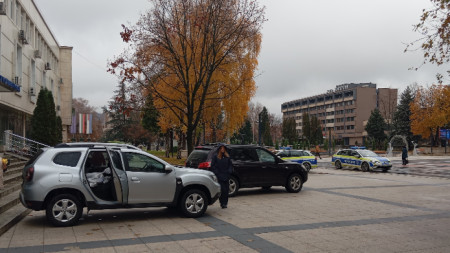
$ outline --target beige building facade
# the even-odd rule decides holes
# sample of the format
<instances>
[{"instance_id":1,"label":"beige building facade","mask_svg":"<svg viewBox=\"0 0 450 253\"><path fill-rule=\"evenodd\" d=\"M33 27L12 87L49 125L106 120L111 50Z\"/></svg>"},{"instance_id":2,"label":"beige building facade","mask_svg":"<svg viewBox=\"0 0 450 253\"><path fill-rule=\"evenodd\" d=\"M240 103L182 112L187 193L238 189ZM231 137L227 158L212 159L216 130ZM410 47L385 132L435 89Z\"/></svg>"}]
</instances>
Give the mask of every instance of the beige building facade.
<instances>
[{"instance_id":1,"label":"beige building facade","mask_svg":"<svg viewBox=\"0 0 450 253\"><path fill-rule=\"evenodd\" d=\"M0 0L0 141L3 137L3 131L10 130L15 134L25 137L28 136L31 117L35 108L39 91L45 87L53 93L57 116L61 116L63 128L63 141L67 141L69 129L71 124L72 104L72 47L60 46L33 0Z\"/></svg>"},{"instance_id":2,"label":"beige building facade","mask_svg":"<svg viewBox=\"0 0 450 253\"><path fill-rule=\"evenodd\" d=\"M378 108L383 116L388 122L392 122L392 117L397 105L397 89L383 88L377 89L374 83L351 83L345 84L337 85L334 90L329 90L325 93L314 96L286 102L281 105L281 110L283 114L283 118L294 117L296 121L297 134L302 135L302 117L303 113L307 113L311 116L316 116L321 124L322 128L323 136L327 138L330 136L340 144L348 146L353 145L366 145L365 140L367 136L364 129L367 121L373 109Z\"/></svg>"}]
</instances>

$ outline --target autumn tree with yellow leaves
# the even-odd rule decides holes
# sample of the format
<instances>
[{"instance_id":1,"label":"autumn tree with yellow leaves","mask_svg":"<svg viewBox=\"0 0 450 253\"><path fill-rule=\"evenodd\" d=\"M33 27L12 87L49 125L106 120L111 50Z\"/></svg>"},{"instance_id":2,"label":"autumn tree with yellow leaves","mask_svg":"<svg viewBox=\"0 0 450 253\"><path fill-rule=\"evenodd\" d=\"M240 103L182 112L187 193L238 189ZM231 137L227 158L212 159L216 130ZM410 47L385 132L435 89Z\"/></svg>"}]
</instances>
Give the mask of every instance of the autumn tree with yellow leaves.
<instances>
[{"instance_id":1,"label":"autumn tree with yellow leaves","mask_svg":"<svg viewBox=\"0 0 450 253\"><path fill-rule=\"evenodd\" d=\"M428 88L419 87L416 92L414 101L410 104L411 114L410 118L411 120L411 130L414 135L420 135L424 138L430 137L431 143L433 145L437 144L439 140L439 129L450 124L450 85L433 85Z\"/></svg>"},{"instance_id":2,"label":"autumn tree with yellow leaves","mask_svg":"<svg viewBox=\"0 0 450 253\"><path fill-rule=\"evenodd\" d=\"M256 89L254 78L261 41L261 31L264 20L264 7L259 7L256 1L242 0L150 0L152 8L140 18L136 25L129 27L123 26L122 39L130 45L129 50L124 52L110 63L110 72L119 76L124 83L137 83L141 85L143 94L152 94L155 106L161 115L160 124L162 131L176 127L185 131L189 154L193 149L193 140L198 124L206 125L217 118L218 113L224 115L224 130L231 134L242 125L248 109L248 103Z\"/></svg>"}]
</instances>

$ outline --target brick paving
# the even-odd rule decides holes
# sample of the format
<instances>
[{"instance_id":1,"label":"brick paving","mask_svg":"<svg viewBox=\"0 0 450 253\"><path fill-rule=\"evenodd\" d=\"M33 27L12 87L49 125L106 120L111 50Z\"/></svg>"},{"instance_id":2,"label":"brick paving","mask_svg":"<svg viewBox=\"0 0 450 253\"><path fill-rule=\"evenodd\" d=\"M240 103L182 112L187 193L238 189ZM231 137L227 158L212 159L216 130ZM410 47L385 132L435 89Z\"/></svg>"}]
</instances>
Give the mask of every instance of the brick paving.
<instances>
[{"instance_id":1,"label":"brick paving","mask_svg":"<svg viewBox=\"0 0 450 253\"><path fill-rule=\"evenodd\" d=\"M197 219L180 218L177 212L164 208L154 208L123 210L94 210L87 214L85 209L83 220L75 227L59 228L53 227L47 222L43 211L33 212L0 237L0 252L197 252L372 252L450 252L450 180L445 178L386 173L363 173L359 171L318 168L311 171L310 178L300 193L296 194L287 193L283 187L274 187L267 192L258 188L241 190L237 197L231 198L227 209L221 209L218 204L209 207L205 216Z\"/></svg>"}]
</instances>

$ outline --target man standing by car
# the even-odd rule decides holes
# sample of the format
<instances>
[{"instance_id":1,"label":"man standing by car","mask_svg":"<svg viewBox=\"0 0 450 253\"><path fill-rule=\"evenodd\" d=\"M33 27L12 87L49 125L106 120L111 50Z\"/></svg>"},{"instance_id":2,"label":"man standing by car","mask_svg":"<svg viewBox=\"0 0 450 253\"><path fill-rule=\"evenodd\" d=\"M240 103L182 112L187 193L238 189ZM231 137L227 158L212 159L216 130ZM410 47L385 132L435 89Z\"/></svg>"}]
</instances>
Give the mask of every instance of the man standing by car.
<instances>
[{"instance_id":1,"label":"man standing by car","mask_svg":"<svg viewBox=\"0 0 450 253\"><path fill-rule=\"evenodd\" d=\"M226 148L223 144L219 144L217 155L213 156L211 163L211 170L217 177L219 181L221 188L221 195L219 199L222 208L227 208L228 200L229 187L229 183L230 175L232 171L232 162Z\"/></svg>"}]
</instances>

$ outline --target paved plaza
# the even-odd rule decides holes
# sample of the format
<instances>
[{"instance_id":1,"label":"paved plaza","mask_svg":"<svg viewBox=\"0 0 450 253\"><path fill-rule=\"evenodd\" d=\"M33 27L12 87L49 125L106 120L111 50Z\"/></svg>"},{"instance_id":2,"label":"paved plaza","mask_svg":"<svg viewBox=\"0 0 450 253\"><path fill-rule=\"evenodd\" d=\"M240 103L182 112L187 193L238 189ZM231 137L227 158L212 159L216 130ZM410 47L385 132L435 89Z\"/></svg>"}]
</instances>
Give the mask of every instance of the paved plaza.
<instances>
[{"instance_id":1,"label":"paved plaza","mask_svg":"<svg viewBox=\"0 0 450 253\"><path fill-rule=\"evenodd\" d=\"M194 252L379 252L450 252L450 180L445 178L385 173L365 173L358 171L317 168L311 171L309 180L299 194L287 193L283 187L274 187L267 192L257 188L240 191L237 197L231 198L228 209L221 209L217 203L209 207L204 217L196 219L180 218L177 212L164 208L149 208L143 209L91 211L87 216L85 208L84 217L77 226L64 228L53 227L46 221L44 212L33 212L0 237L0 252Z\"/></svg>"}]
</instances>

